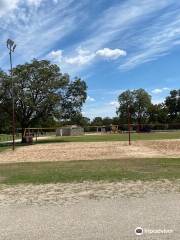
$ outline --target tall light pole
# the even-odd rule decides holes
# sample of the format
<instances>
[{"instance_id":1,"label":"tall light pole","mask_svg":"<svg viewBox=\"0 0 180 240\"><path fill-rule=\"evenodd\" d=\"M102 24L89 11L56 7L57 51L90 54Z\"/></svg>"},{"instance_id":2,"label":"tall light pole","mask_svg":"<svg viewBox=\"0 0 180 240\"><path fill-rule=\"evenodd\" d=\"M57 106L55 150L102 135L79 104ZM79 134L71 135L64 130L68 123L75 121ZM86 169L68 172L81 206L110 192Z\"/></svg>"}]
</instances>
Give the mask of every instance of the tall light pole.
<instances>
[{"instance_id":1,"label":"tall light pole","mask_svg":"<svg viewBox=\"0 0 180 240\"><path fill-rule=\"evenodd\" d=\"M129 145L131 145L131 116L130 109L130 105L128 105L128 129L129 141Z\"/></svg>"},{"instance_id":2,"label":"tall light pole","mask_svg":"<svg viewBox=\"0 0 180 240\"><path fill-rule=\"evenodd\" d=\"M15 149L15 108L14 93L14 89L13 74L12 59L12 53L15 51L16 45L13 40L9 39L7 41L7 48L9 49L10 63L10 73L11 77L12 91L12 133L13 141L12 148L14 152Z\"/></svg>"}]
</instances>

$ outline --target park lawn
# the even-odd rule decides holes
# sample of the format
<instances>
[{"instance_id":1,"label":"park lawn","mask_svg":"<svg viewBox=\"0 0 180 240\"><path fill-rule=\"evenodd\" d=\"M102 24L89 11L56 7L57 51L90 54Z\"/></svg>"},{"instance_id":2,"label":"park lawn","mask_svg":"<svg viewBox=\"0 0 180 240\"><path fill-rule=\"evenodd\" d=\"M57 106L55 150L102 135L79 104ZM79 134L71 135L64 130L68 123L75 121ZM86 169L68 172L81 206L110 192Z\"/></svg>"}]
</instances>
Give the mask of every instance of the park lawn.
<instances>
[{"instance_id":1,"label":"park lawn","mask_svg":"<svg viewBox=\"0 0 180 240\"><path fill-rule=\"evenodd\" d=\"M0 142L9 141L13 140L12 139L12 136L7 134L0 134Z\"/></svg>"},{"instance_id":2,"label":"park lawn","mask_svg":"<svg viewBox=\"0 0 180 240\"><path fill-rule=\"evenodd\" d=\"M155 158L150 159L132 159L110 160L77 161L63 162L23 163L3 164L0 165L0 184L41 184L65 182L67 183L72 182L95 181L110 181L135 180L156 180L167 179L171 180L180 179L180 159L175 158L163 159Z\"/></svg>"},{"instance_id":3,"label":"park lawn","mask_svg":"<svg viewBox=\"0 0 180 240\"><path fill-rule=\"evenodd\" d=\"M42 139L42 138L37 141L37 143L41 143L60 142L94 142L113 141L128 141L128 134L103 134L101 135L92 135L72 136L54 137L46 138ZM166 132L146 133L132 133L131 136L132 141L141 140L155 140L176 139L180 139L180 131L175 131L177 132Z\"/></svg>"},{"instance_id":4,"label":"park lawn","mask_svg":"<svg viewBox=\"0 0 180 240\"><path fill-rule=\"evenodd\" d=\"M0 134L0 143L2 143L8 141L12 141L12 135L8 134ZM15 136L16 141L18 139L20 139L20 133L18 136Z\"/></svg>"}]
</instances>

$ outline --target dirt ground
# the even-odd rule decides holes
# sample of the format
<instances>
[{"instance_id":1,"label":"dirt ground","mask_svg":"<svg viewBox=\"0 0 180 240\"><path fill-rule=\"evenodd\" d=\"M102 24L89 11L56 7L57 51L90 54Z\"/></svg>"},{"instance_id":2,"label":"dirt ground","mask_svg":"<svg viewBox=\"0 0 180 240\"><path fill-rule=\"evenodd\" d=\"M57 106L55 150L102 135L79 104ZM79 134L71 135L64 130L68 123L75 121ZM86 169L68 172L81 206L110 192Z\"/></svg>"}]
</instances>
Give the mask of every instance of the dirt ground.
<instances>
[{"instance_id":1,"label":"dirt ground","mask_svg":"<svg viewBox=\"0 0 180 240\"><path fill-rule=\"evenodd\" d=\"M53 161L60 161L83 160L110 159L131 158L135 158L168 157L180 157L180 140L158 140L154 141L134 141L130 147L127 142L106 142L66 143L59 143L41 144L22 147L18 148L13 153L11 149L1 153L0 154L0 163L15 162L20 162Z\"/></svg>"}]
</instances>

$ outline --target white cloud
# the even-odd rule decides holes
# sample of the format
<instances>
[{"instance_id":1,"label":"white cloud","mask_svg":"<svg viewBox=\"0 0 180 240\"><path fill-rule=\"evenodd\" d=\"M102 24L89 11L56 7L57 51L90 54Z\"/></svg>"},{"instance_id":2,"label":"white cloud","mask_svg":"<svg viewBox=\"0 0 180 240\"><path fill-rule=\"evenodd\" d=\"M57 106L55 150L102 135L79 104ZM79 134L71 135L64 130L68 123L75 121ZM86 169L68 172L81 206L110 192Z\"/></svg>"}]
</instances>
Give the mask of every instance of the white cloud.
<instances>
[{"instance_id":1,"label":"white cloud","mask_svg":"<svg viewBox=\"0 0 180 240\"><path fill-rule=\"evenodd\" d=\"M166 91L167 89L167 91L172 90L170 88L166 87L165 87L162 89Z\"/></svg>"},{"instance_id":2,"label":"white cloud","mask_svg":"<svg viewBox=\"0 0 180 240\"><path fill-rule=\"evenodd\" d=\"M116 59L120 57L121 56L125 56L127 55L126 51L119 49L112 49L108 48L104 48L102 49L101 49L97 51L96 50L96 55L99 56L104 57L108 59Z\"/></svg>"},{"instance_id":3,"label":"white cloud","mask_svg":"<svg viewBox=\"0 0 180 240\"><path fill-rule=\"evenodd\" d=\"M174 4L174 9L169 8L169 11L164 11L164 13L159 15L157 19L152 23L151 27L145 25L143 28L143 33L139 34L135 32L134 35L134 43L136 47L132 54L126 59L125 63L121 64L120 69L128 70L133 68L141 64L156 60L157 59L162 56L169 54L170 50L174 48L175 46L180 45L180 26L179 3L172 0L168 0L164 2L166 2L167 6L171 7L172 4Z\"/></svg>"},{"instance_id":4,"label":"white cloud","mask_svg":"<svg viewBox=\"0 0 180 240\"><path fill-rule=\"evenodd\" d=\"M128 70L144 63L155 60L159 57L167 54L169 50L179 43L178 39L180 39L180 21L179 8L180 4L179 1L171 0L158 1L154 0L127 0L122 3L116 4L103 12L99 18L90 25L91 33L84 41L80 42L80 45L93 51L97 51L105 46L110 44L115 41L117 47L120 47L128 50L128 57L120 64L120 69ZM153 23L150 25L146 24L148 21Z\"/></svg>"},{"instance_id":5,"label":"white cloud","mask_svg":"<svg viewBox=\"0 0 180 240\"><path fill-rule=\"evenodd\" d=\"M0 0L0 17L1 17L7 13L9 11L13 10L17 8L20 1L21 0Z\"/></svg>"},{"instance_id":6,"label":"white cloud","mask_svg":"<svg viewBox=\"0 0 180 240\"><path fill-rule=\"evenodd\" d=\"M154 104L158 104L163 103L165 99L163 98L152 98L152 103Z\"/></svg>"},{"instance_id":7,"label":"white cloud","mask_svg":"<svg viewBox=\"0 0 180 240\"><path fill-rule=\"evenodd\" d=\"M109 104L114 107L118 107L119 105L118 101L111 101Z\"/></svg>"},{"instance_id":8,"label":"white cloud","mask_svg":"<svg viewBox=\"0 0 180 240\"><path fill-rule=\"evenodd\" d=\"M112 49L108 48L100 49L95 52L91 52L90 50L81 48L82 47L78 47L75 51L75 52L74 56L70 56L64 57L64 62L67 64L76 65L80 66L89 64L90 63L98 57L100 56L101 57L106 59L110 59L113 60L118 58L121 56L125 56L126 54L127 53L123 50L119 49Z\"/></svg>"},{"instance_id":9,"label":"white cloud","mask_svg":"<svg viewBox=\"0 0 180 240\"><path fill-rule=\"evenodd\" d=\"M81 66L89 63L94 59L95 55L95 54L90 52L90 51L86 49L81 49L83 48L79 47L75 50L75 52L72 56L70 55L66 57L64 57L64 61L66 64L75 65Z\"/></svg>"},{"instance_id":10,"label":"white cloud","mask_svg":"<svg viewBox=\"0 0 180 240\"><path fill-rule=\"evenodd\" d=\"M59 50L55 51L51 51L48 55L48 57L55 61L56 62L61 62L63 57L63 51L62 50Z\"/></svg>"},{"instance_id":11,"label":"white cloud","mask_svg":"<svg viewBox=\"0 0 180 240\"><path fill-rule=\"evenodd\" d=\"M81 42L81 45L86 48L92 49L99 49L106 45L115 39L119 36L121 37L117 44L122 45L125 39L127 45L130 41L129 37L136 24L140 22L145 20L153 14L163 9L171 4L174 0L155 1L157 0L128 0L123 3L116 4L111 7L105 11L101 15L97 20L92 23L91 30L92 28L92 33L85 41Z\"/></svg>"},{"instance_id":12,"label":"white cloud","mask_svg":"<svg viewBox=\"0 0 180 240\"><path fill-rule=\"evenodd\" d=\"M162 93L163 90L161 89L156 89L152 90L152 93L156 94L161 93Z\"/></svg>"},{"instance_id":13,"label":"white cloud","mask_svg":"<svg viewBox=\"0 0 180 240\"><path fill-rule=\"evenodd\" d=\"M165 91L169 91L171 89L169 88L166 87L162 88L161 89L159 88L153 89L151 92L155 94L159 94Z\"/></svg>"},{"instance_id":14,"label":"white cloud","mask_svg":"<svg viewBox=\"0 0 180 240\"><path fill-rule=\"evenodd\" d=\"M5 42L8 37L12 37L17 43L16 55L17 63L28 61L33 58L44 58L50 50L59 45L64 44L63 48L67 55L59 57L64 70L79 72L99 58L102 57L106 59L115 59L120 60L120 56L126 56L126 49L129 55L122 59L120 68L128 70L146 62L154 60L167 53L173 48L180 44L180 17L179 12L180 2L175 0L165 0L161 1L151 0L133 0L121 1L100 12L95 19L92 19L91 12L87 6L91 0L80 1L68 0L0 0L0 27L1 31L0 42ZM0 64L3 68L7 64L8 58L7 54L2 54L2 46L0 46L1 57ZM66 45L65 37L68 36L68 40L73 38L73 34L75 34L75 44ZM96 1L97 9L103 1ZM83 37L81 41L81 30L83 28ZM81 46L78 52L74 50L79 46ZM33 7L41 5L41 8ZM83 26L84 22L86 24L85 29Z\"/></svg>"},{"instance_id":15,"label":"white cloud","mask_svg":"<svg viewBox=\"0 0 180 240\"><path fill-rule=\"evenodd\" d=\"M87 96L87 101L94 102L95 100L93 97Z\"/></svg>"},{"instance_id":16,"label":"white cloud","mask_svg":"<svg viewBox=\"0 0 180 240\"><path fill-rule=\"evenodd\" d=\"M71 64L73 65L77 65L79 66L87 64L94 59L94 54L86 55L82 55L78 54L80 55L73 57L69 57L65 58L65 63Z\"/></svg>"},{"instance_id":17,"label":"white cloud","mask_svg":"<svg viewBox=\"0 0 180 240\"><path fill-rule=\"evenodd\" d=\"M82 4L78 2L75 6L70 4L74 1L72 0L63 0L59 1L56 5L50 1L46 1L46 4L42 4L41 8L37 8L32 5L28 5L28 2L24 0L4 0L0 0L0 11L2 11L2 7L3 5L3 9L9 8L10 9L17 9L17 11L13 11L9 14L1 17L0 22L1 35L0 36L0 42L6 42L7 38L11 38L16 41L17 46L15 54L16 54L16 58L14 58L14 64L24 63L22 62L28 61L34 58L42 58L46 57L48 52L63 38L75 30L83 17L81 17L81 12ZM0 46L0 50L1 54L0 63L1 67L6 68L8 60L8 56L5 49L5 44ZM77 17L77 11L79 12Z\"/></svg>"},{"instance_id":18,"label":"white cloud","mask_svg":"<svg viewBox=\"0 0 180 240\"><path fill-rule=\"evenodd\" d=\"M33 6L38 7L42 4L40 3L44 0L27 0L28 4L31 5L35 5Z\"/></svg>"}]
</instances>

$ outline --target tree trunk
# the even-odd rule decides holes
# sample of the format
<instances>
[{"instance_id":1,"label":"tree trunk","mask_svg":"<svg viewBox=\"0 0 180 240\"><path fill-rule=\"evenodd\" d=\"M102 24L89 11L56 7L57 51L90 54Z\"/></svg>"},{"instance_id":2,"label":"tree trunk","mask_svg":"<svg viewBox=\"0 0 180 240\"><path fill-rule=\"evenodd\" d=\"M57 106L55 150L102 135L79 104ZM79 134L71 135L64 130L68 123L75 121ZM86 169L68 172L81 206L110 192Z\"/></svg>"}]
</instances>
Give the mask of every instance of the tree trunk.
<instances>
[{"instance_id":1,"label":"tree trunk","mask_svg":"<svg viewBox=\"0 0 180 240\"><path fill-rule=\"evenodd\" d=\"M137 131L138 133L141 132L141 114L138 114L138 130Z\"/></svg>"},{"instance_id":2,"label":"tree trunk","mask_svg":"<svg viewBox=\"0 0 180 240\"><path fill-rule=\"evenodd\" d=\"M25 129L27 128L22 127L22 134L21 143L27 143L25 133Z\"/></svg>"}]
</instances>

